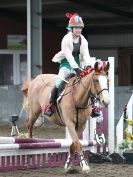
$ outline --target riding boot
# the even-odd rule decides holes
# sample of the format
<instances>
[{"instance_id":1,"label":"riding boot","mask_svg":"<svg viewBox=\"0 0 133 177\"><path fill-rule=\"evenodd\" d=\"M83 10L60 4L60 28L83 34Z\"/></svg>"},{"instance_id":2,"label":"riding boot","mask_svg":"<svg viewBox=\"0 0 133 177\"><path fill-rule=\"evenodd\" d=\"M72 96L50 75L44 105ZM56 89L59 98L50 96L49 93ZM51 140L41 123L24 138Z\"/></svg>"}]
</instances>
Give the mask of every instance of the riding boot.
<instances>
[{"instance_id":1,"label":"riding boot","mask_svg":"<svg viewBox=\"0 0 133 177\"><path fill-rule=\"evenodd\" d=\"M101 116L101 114L99 110L95 107L92 106L92 110L91 117L97 117Z\"/></svg>"},{"instance_id":2,"label":"riding boot","mask_svg":"<svg viewBox=\"0 0 133 177\"><path fill-rule=\"evenodd\" d=\"M93 97L91 97L92 106L92 110L91 117L97 117L101 116L100 105L99 101L98 103L97 100L98 102L97 98Z\"/></svg>"},{"instance_id":3,"label":"riding boot","mask_svg":"<svg viewBox=\"0 0 133 177\"><path fill-rule=\"evenodd\" d=\"M56 86L52 89L51 94L51 95L50 99L49 104L45 106L44 110L44 114L48 116L52 116L55 111L55 106L57 98L58 92L58 88Z\"/></svg>"}]
</instances>

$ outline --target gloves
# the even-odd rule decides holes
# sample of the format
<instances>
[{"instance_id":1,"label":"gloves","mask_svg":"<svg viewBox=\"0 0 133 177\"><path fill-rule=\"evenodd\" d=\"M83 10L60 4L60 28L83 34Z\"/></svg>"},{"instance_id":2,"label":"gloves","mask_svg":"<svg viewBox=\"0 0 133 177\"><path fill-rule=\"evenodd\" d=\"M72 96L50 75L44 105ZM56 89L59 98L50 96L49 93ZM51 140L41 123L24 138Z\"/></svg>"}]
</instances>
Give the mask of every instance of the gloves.
<instances>
[{"instance_id":1,"label":"gloves","mask_svg":"<svg viewBox=\"0 0 133 177\"><path fill-rule=\"evenodd\" d=\"M87 65L86 67L87 69L91 69L92 68L91 65Z\"/></svg>"},{"instance_id":2,"label":"gloves","mask_svg":"<svg viewBox=\"0 0 133 177\"><path fill-rule=\"evenodd\" d=\"M92 72L91 71L94 69L89 65L85 67L85 69L88 74Z\"/></svg>"},{"instance_id":3,"label":"gloves","mask_svg":"<svg viewBox=\"0 0 133 177\"><path fill-rule=\"evenodd\" d=\"M82 72L82 70L78 68L74 68L74 72L75 71L77 76L80 77L80 75Z\"/></svg>"}]
</instances>

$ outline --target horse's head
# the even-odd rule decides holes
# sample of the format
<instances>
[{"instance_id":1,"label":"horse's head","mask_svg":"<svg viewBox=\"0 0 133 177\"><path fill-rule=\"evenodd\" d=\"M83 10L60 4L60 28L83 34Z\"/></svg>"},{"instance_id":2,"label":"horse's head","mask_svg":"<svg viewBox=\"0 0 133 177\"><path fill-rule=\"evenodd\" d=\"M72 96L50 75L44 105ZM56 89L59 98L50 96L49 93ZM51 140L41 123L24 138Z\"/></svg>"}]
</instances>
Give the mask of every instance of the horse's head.
<instances>
[{"instance_id":1,"label":"horse's head","mask_svg":"<svg viewBox=\"0 0 133 177\"><path fill-rule=\"evenodd\" d=\"M107 74L110 66L109 62L104 62L106 61L97 60L99 61L96 61L94 65L94 69L92 77L93 86L91 90L92 94L93 94L100 98L100 100L104 105L108 105L110 101L108 89L108 76Z\"/></svg>"}]
</instances>

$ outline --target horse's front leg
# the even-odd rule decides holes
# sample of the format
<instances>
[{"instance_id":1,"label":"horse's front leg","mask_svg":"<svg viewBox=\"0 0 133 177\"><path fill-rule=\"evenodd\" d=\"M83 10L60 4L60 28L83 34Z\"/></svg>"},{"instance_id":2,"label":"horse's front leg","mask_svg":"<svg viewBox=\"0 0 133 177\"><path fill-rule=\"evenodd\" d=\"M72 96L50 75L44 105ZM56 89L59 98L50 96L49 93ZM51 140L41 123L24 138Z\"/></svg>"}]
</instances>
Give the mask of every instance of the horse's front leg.
<instances>
[{"instance_id":1,"label":"horse's front leg","mask_svg":"<svg viewBox=\"0 0 133 177\"><path fill-rule=\"evenodd\" d=\"M66 171L67 172L73 169L72 156L72 155L69 151L68 155L67 160L64 167Z\"/></svg>"},{"instance_id":2,"label":"horse's front leg","mask_svg":"<svg viewBox=\"0 0 133 177\"><path fill-rule=\"evenodd\" d=\"M90 168L88 164L88 163L85 158L82 150L82 146L79 140L77 133L75 129L75 125L72 125L70 122L67 126L71 137L73 141L70 147L69 155L68 156L65 166L65 170L68 171L72 169L72 158L74 154L77 154L79 158L80 162L80 166L81 166L83 174L84 173L88 173L90 172Z\"/></svg>"},{"instance_id":3,"label":"horse's front leg","mask_svg":"<svg viewBox=\"0 0 133 177\"><path fill-rule=\"evenodd\" d=\"M87 161L84 156L82 149L82 146L80 142L78 140L77 142L73 142L71 146L70 145L70 150L71 154L77 154L79 158L81 169L82 167L82 172L85 173L89 173L90 172L90 168Z\"/></svg>"},{"instance_id":4,"label":"horse's front leg","mask_svg":"<svg viewBox=\"0 0 133 177\"><path fill-rule=\"evenodd\" d=\"M89 173L90 172L90 168L87 161L84 156L83 152L82 152L77 155L79 155L80 165L82 169L82 172L85 173Z\"/></svg>"}]
</instances>

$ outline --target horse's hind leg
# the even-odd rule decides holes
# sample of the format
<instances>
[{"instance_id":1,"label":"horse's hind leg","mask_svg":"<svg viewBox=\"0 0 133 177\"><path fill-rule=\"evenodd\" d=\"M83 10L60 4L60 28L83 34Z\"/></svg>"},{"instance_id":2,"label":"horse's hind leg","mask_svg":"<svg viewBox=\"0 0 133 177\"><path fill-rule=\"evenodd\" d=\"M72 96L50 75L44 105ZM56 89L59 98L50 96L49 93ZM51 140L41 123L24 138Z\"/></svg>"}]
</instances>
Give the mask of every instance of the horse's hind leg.
<instances>
[{"instance_id":1,"label":"horse's hind leg","mask_svg":"<svg viewBox=\"0 0 133 177\"><path fill-rule=\"evenodd\" d=\"M36 113L30 112L29 115L27 122L28 136L28 137L32 138L32 133L34 124L38 117L40 113L34 114Z\"/></svg>"}]
</instances>

